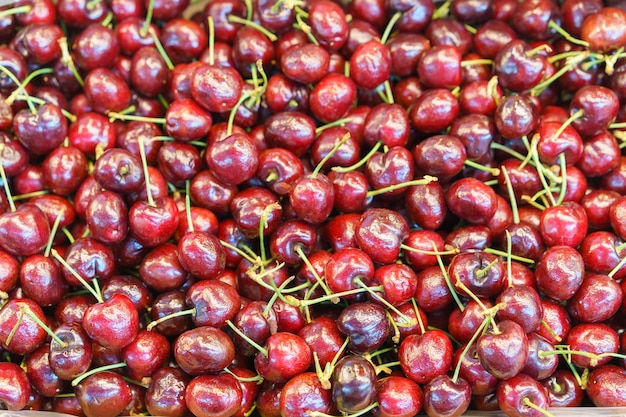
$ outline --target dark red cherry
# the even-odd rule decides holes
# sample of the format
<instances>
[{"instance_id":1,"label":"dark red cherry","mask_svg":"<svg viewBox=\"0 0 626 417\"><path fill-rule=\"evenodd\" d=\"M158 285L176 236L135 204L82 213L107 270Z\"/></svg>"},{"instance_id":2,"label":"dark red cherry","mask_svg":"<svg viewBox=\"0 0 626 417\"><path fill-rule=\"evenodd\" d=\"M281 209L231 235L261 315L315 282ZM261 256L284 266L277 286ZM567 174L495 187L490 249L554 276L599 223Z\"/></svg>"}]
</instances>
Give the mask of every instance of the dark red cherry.
<instances>
[{"instance_id":1,"label":"dark red cherry","mask_svg":"<svg viewBox=\"0 0 626 417\"><path fill-rule=\"evenodd\" d=\"M76 386L75 391L78 402L87 416L93 416L112 417L121 413L131 400L132 396L131 391L127 383L120 375L110 371L103 371L88 377Z\"/></svg>"},{"instance_id":2,"label":"dark red cherry","mask_svg":"<svg viewBox=\"0 0 626 417\"><path fill-rule=\"evenodd\" d=\"M126 296L122 294L116 294L102 303L94 304L87 308L83 317L83 326L88 335L95 341L101 345L113 349L119 349L124 347L131 343L135 338L139 330L139 319L137 310L130 299Z\"/></svg>"}]
</instances>

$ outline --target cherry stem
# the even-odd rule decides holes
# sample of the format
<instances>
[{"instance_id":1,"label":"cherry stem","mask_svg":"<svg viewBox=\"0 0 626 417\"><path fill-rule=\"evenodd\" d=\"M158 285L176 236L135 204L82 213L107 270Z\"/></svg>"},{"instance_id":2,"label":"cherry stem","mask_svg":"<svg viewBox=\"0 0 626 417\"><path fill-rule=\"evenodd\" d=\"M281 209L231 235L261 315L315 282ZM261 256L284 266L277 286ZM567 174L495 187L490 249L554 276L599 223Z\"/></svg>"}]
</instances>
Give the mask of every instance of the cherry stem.
<instances>
[{"instance_id":1,"label":"cherry stem","mask_svg":"<svg viewBox=\"0 0 626 417\"><path fill-rule=\"evenodd\" d=\"M293 27L300 30L305 33L311 43L315 45L319 46L319 42L312 33L311 27L306 23L304 22L302 13L296 13L295 15L296 23L294 23ZM346 60L346 66L348 63Z\"/></svg>"},{"instance_id":2,"label":"cherry stem","mask_svg":"<svg viewBox=\"0 0 626 417\"><path fill-rule=\"evenodd\" d=\"M552 48L548 45L543 43L531 49L530 51L526 52L526 56L528 57L532 57L536 55L537 53L542 52L550 53Z\"/></svg>"},{"instance_id":3,"label":"cherry stem","mask_svg":"<svg viewBox=\"0 0 626 417\"><path fill-rule=\"evenodd\" d=\"M525 405L537 411L538 411L546 417L554 417L554 415L547 410L535 404L527 397L525 397L522 401L524 405Z\"/></svg>"},{"instance_id":4,"label":"cherry stem","mask_svg":"<svg viewBox=\"0 0 626 417\"><path fill-rule=\"evenodd\" d=\"M254 97L261 96L265 90L265 86L259 86L242 94L237 102L230 111L227 124L227 135L229 136L233 133L234 121L237 111L242 104L247 100ZM256 70L262 71L262 61L257 59L256 66L252 66L252 72L254 76Z\"/></svg>"},{"instance_id":5,"label":"cherry stem","mask_svg":"<svg viewBox=\"0 0 626 417\"><path fill-rule=\"evenodd\" d=\"M328 161L339 149L351 136L351 132L347 132L341 139L322 159L317 165L311 175L312 178L316 178L316 177L321 169Z\"/></svg>"},{"instance_id":6,"label":"cherry stem","mask_svg":"<svg viewBox=\"0 0 626 417\"><path fill-rule=\"evenodd\" d=\"M496 150L504 152L517 159L521 161L528 159L528 157L499 143L495 142L490 143L490 148ZM528 161L525 163L529 163Z\"/></svg>"},{"instance_id":7,"label":"cherry stem","mask_svg":"<svg viewBox=\"0 0 626 417\"><path fill-rule=\"evenodd\" d=\"M390 81L386 79L383 83L384 88L385 92L385 97L384 101L388 104L394 104L395 102L393 92Z\"/></svg>"},{"instance_id":8,"label":"cherry stem","mask_svg":"<svg viewBox=\"0 0 626 417\"><path fill-rule=\"evenodd\" d=\"M56 342L63 348L67 348L68 344L58 337L51 328L44 323L28 306L21 304L20 307L20 311L25 314L29 316L39 326Z\"/></svg>"},{"instance_id":9,"label":"cherry stem","mask_svg":"<svg viewBox=\"0 0 626 417\"><path fill-rule=\"evenodd\" d=\"M510 258L513 260L521 262L530 264L534 264L536 262L532 259L520 256L514 254L510 254ZM507 252L492 248L484 248L483 251L491 254L504 257L508 257L509 256Z\"/></svg>"},{"instance_id":10,"label":"cherry stem","mask_svg":"<svg viewBox=\"0 0 626 417\"><path fill-rule=\"evenodd\" d=\"M428 175L426 175L421 179L419 179L397 184L392 185L378 189L368 191L366 194L367 197L372 197L376 196L411 186L426 185L432 182L437 182L439 178Z\"/></svg>"},{"instance_id":11,"label":"cherry stem","mask_svg":"<svg viewBox=\"0 0 626 417\"><path fill-rule=\"evenodd\" d=\"M140 137L137 142L138 142L139 149L145 180L145 185L147 196L148 205L154 207L156 206L152 195L151 186L147 161L144 144L143 142L143 138Z\"/></svg>"},{"instance_id":12,"label":"cherry stem","mask_svg":"<svg viewBox=\"0 0 626 417\"><path fill-rule=\"evenodd\" d=\"M454 371L453 375L451 379L453 383L456 383L459 377L460 372L462 363L469 350L472 346L476 340L483 332L487 325L490 321L490 317L485 317L485 318L477 329L474 333L469 341L468 341L460 355L459 359Z\"/></svg>"},{"instance_id":13,"label":"cherry stem","mask_svg":"<svg viewBox=\"0 0 626 417\"><path fill-rule=\"evenodd\" d=\"M506 255L507 261L507 274L508 286L511 287L513 286L512 265L512 244L510 232L507 230L505 230L506 241L507 251L506 249L507 257Z\"/></svg>"},{"instance_id":14,"label":"cherry stem","mask_svg":"<svg viewBox=\"0 0 626 417\"><path fill-rule=\"evenodd\" d=\"M507 192L509 197L513 220L513 224L519 224L520 221L518 207L513 188L508 171L505 166L501 166L501 171L505 180L505 183L507 188Z\"/></svg>"},{"instance_id":15,"label":"cherry stem","mask_svg":"<svg viewBox=\"0 0 626 417\"><path fill-rule=\"evenodd\" d=\"M304 252L300 245L296 245L294 250L302 260L306 266L313 275L316 281L319 285L324 291L326 295L331 295L332 291L328 287L324 281L319 275Z\"/></svg>"},{"instance_id":16,"label":"cherry stem","mask_svg":"<svg viewBox=\"0 0 626 417\"><path fill-rule=\"evenodd\" d=\"M398 310L395 306L390 303L383 297L377 293L376 289L380 289L384 295L384 287L381 285L377 287L372 288L368 286L362 281L360 277L354 279L355 283L365 289L375 299L386 306L390 310L397 314L401 318L404 323L404 327L412 324L412 320L404 314Z\"/></svg>"},{"instance_id":17,"label":"cherry stem","mask_svg":"<svg viewBox=\"0 0 626 417\"><path fill-rule=\"evenodd\" d=\"M224 368L223 371L229 374L239 381L240 382L256 382L258 386L259 385L264 381L263 377L257 374L256 376L252 377L242 377L237 375L228 368Z\"/></svg>"},{"instance_id":18,"label":"cherry stem","mask_svg":"<svg viewBox=\"0 0 626 417\"><path fill-rule=\"evenodd\" d=\"M139 32L140 36L144 37L148 35L148 30L152 21L153 15L154 4L154 0L149 0L148 6L146 14L146 18L142 27Z\"/></svg>"},{"instance_id":19,"label":"cherry stem","mask_svg":"<svg viewBox=\"0 0 626 417\"><path fill-rule=\"evenodd\" d=\"M185 197L185 207L186 215L188 226L188 230L193 233L195 230L191 213L190 190L190 180L186 180L185 187L186 194Z\"/></svg>"},{"instance_id":20,"label":"cherry stem","mask_svg":"<svg viewBox=\"0 0 626 417\"><path fill-rule=\"evenodd\" d=\"M421 334L424 334L426 330L422 319L419 310L417 303L414 297L412 297L411 300L412 305L415 312L417 321L420 328Z\"/></svg>"},{"instance_id":21,"label":"cherry stem","mask_svg":"<svg viewBox=\"0 0 626 417\"><path fill-rule=\"evenodd\" d=\"M0 11L0 18L2 18L6 16L9 16L24 13L28 13L31 11L32 7L31 5L25 5L17 7L16 7Z\"/></svg>"},{"instance_id":22,"label":"cherry stem","mask_svg":"<svg viewBox=\"0 0 626 417\"><path fill-rule=\"evenodd\" d=\"M11 93L11 95L4 100L6 104L11 105L16 99L20 91L25 92L25 87L35 78L40 75L55 73L52 68L40 68L28 74L20 84L18 88Z\"/></svg>"},{"instance_id":23,"label":"cherry stem","mask_svg":"<svg viewBox=\"0 0 626 417\"><path fill-rule=\"evenodd\" d=\"M530 153L536 165L536 170L543 187L547 192L547 196L551 205L556 207L556 201L551 191L544 174L543 166L540 161L539 156L537 149L538 141L538 136L535 136L531 142L531 151Z\"/></svg>"},{"instance_id":24,"label":"cherry stem","mask_svg":"<svg viewBox=\"0 0 626 417\"><path fill-rule=\"evenodd\" d=\"M468 24L464 24L465 29L471 34L473 35L477 33L477 29L475 27L471 26Z\"/></svg>"},{"instance_id":25,"label":"cherry stem","mask_svg":"<svg viewBox=\"0 0 626 417\"><path fill-rule=\"evenodd\" d=\"M451 0L447 0L443 3L442 3L440 7L433 12L432 16L432 20L443 18L449 15L450 11L450 6L452 2Z\"/></svg>"},{"instance_id":26,"label":"cherry stem","mask_svg":"<svg viewBox=\"0 0 626 417\"><path fill-rule=\"evenodd\" d=\"M626 359L626 355L612 352L596 353L582 351L578 351L572 350L566 348L564 349L557 349L549 351L542 351L538 352L538 356L542 358L553 355L577 355L585 357L590 359L590 365L594 368L597 364L598 360L607 357L622 359Z\"/></svg>"},{"instance_id":27,"label":"cherry stem","mask_svg":"<svg viewBox=\"0 0 626 417\"><path fill-rule=\"evenodd\" d=\"M626 257L623 257L607 275L608 276L611 278L613 278L616 273L626 264Z\"/></svg>"},{"instance_id":28,"label":"cherry stem","mask_svg":"<svg viewBox=\"0 0 626 417\"><path fill-rule=\"evenodd\" d=\"M473 59L469 60L461 61L460 65L462 68L465 67L475 65L493 65L494 61L490 59Z\"/></svg>"},{"instance_id":29,"label":"cherry stem","mask_svg":"<svg viewBox=\"0 0 626 417\"><path fill-rule=\"evenodd\" d=\"M544 319L543 321L542 319L541 324L551 335L557 342L561 342L562 341L562 337L560 337Z\"/></svg>"},{"instance_id":30,"label":"cherry stem","mask_svg":"<svg viewBox=\"0 0 626 417\"><path fill-rule=\"evenodd\" d=\"M65 235L70 243L74 243L75 239L70 231L65 227L64 226L61 230Z\"/></svg>"},{"instance_id":31,"label":"cherry stem","mask_svg":"<svg viewBox=\"0 0 626 417\"><path fill-rule=\"evenodd\" d=\"M559 161L561 177L561 185L556 203L557 206L562 204L566 195L567 187L567 169L565 156L562 152L559 156Z\"/></svg>"},{"instance_id":32,"label":"cherry stem","mask_svg":"<svg viewBox=\"0 0 626 417\"><path fill-rule=\"evenodd\" d=\"M403 12L398 11L390 18L387 24L381 37L380 41L383 45L386 44L392 32L393 27L394 27L398 20L402 17L403 13Z\"/></svg>"},{"instance_id":33,"label":"cherry stem","mask_svg":"<svg viewBox=\"0 0 626 417\"><path fill-rule=\"evenodd\" d=\"M336 172L342 173L346 173L357 169L366 164L369 159L377 152L382 145L383 145L381 141L377 141L375 145L371 149L361 160L351 166L347 167L333 167L332 170Z\"/></svg>"},{"instance_id":34,"label":"cherry stem","mask_svg":"<svg viewBox=\"0 0 626 417\"><path fill-rule=\"evenodd\" d=\"M331 294L313 299L303 300L297 300L297 305L300 307L304 307L321 303L327 301L332 301L333 299L348 296L366 292L365 288L357 288L348 290Z\"/></svg>"},{"instance_id":35,"label":"cherry stem","mask_svg":"<svg viewBox=\"0 0 626 417\"><path fill-rule=\"evenodd\" d=\"M62 216L62 213L58 213L52 226L47 244L44 251L44 255L45 257L49 257L50 253L57 231L59 227Z\"/></svg>"},{"instance_id":36,"label":"cherry stem","mask_svg":"<svg viewBox=\"0 0 626 417\"><path fill-rule=\"evenodd\" d=\"M558 24L551 20L548 23L548 27L554 30L562 36L567 40L573 44L579 45L587 48L590 46L588 42L574 37L565 30Z\"/></svg>"},{"instance_id":37,"label":"cherry stem","mask_svg":"<svg viewBox=\"0 0 626 417\"><path fill-rule=\"evenodd\" d=\"M138 121L159 124L166 124L166 118L158 118L128 114L121 112L108 112L107 114L111 121L119 120L126 121Z\"/></svg>"},{"instance_id":38,"label":"cherry stem","mask_svg":"<svg viewBox=\"0 0 626 417\"><path fill-rule=\"evenodd\" d=\"M84 373L72 380L71 384L74 388L76 386L85 379L90 376L100 372L126 367L126 362L117 363L106 365L96 368L90 370Z\"/></svg>"},{"instance_id":39,"label":"cherry stem","mask_svg":"<svg viewBox=\"0 0 626 417\"><path fill-rule=\"evenodd\" d=\"M178 311L164 316L157 319L151 322L146 326L146 330L151 331L155 327L160 324L164 322L177 317L181 317L189 315L192 315L196 313L196 307L190 309Z\"/></svg>"},{"instance_id":40,"label":"cherry stem","mask_svg":"<svg viewBox=\"0 0 626 417\"><path fill-rule=\"evenodd\" d=\"M25 314L25 313L20 307L20 315L19 315L17 320L11 331L7 337L4 343L4 345L8 347L13 338L22 322Z\"/></svg>"},{"instance_id":41,"label":"cherry stem","mask_svg":"<svg viewBox=\"0 0 626 417\"><path fill-rule=\"evenodd\" d=\"M241 256L252 264L257 264L259 259L260 258L253 257L249 255L249 254L238 247L235 246L225 241L221 240L220 239L220 243L225 247L236 252L237 254Z\"/></svg>"},{"instance_id":42,"label":"cherry stem","mask_svg":"<svg viewBox=\"0 0 626 417\"><path fill-rule=\"evenodd\" d=\"M322 371L317 352L313 352L314 361L315 363L316 373L321 384L323 388L327 390L331 388L331 384L330 379L333 372L335 366L338 361L342 356L350 341L350 337L348 336L337 351L330 362L327 363Z\"/></svg>"},{"instance_id":43,"label":"cherry stem","mask_svg":"<svg viewBox=\"0 0 626 417\"><path fill-rule=\"evenodd\" d=\"M50 193L50 191L46 190L39 190L41 191L36 191L28 193L21 194L16 196L13 196L13 200L16 201L24 200L29 199L33 197L39 196L46 195Z\"/></svg>"},{"instance_id":44,"label":"cherry stem","mask_svg":"<svg viewBox=\"0 0 626 417\"><path fill-rule=\"evenodd\" d=\"M448 273L445 267L441 256L437 253L435 254L439 266L447 286L452 296L460 311L463 312L465 308L462 303L460 299L458 294L453 286ZM433 249L436 253L437 249L434 242L432 242Z\"/></svg>"},{"instance_id":45,"label":"cherry stem","mask_svg":"<svg viewBox=\"0 0 626 417\"><path fill-rule=\"evenodd\" d=\"M315 134L318 135L325 130L332 127L343 126L347 123L348 123L354 120L354 117L347 117L345 118L341 118L334 121L318 127L315 130Z\"/></svg>"},{"instance_id":46,"label":"cherry stem","mask_svg":"<svg viewBox=\"0 0 626 417\"><path fill-rule=\"evenodd\" d=\"M452 248L448 250L440 251L430 251L411 247L405 244L400 244L400 248L408 251L422 254L427 255L433 255L431 256L438 255L442 256L447 255L454 255L459 253L460 252L458 248Z\"/></svg>"},{"instance_id":47,"label":"cherry stem","mask_svg":"<svg viewBox=\"0 0 626 417\"><path fill-rule=\"evenodd\" d=\"M10 78L16 86L16 89L13 91L12 96L17 92L22 92L24 96L28 98L27 103L32 113L36 113L36 110L34 106L32 101L30 101L30 97L22 85L22 82L18 79L16 75L7 68L1 65L0 66L0 71L2 72ZM15 100L17 98L17 97L13 99Z\"/></svg>"},{"instance_id":48,"label":"cherry stem","mask_svg":"<svg viewBox=\"0 0 626 417\"><path fill-rule=\"evenodd\" d=\"M215 35L214 20L212 16L208 16L208 38L209 46L208 44L209 50L209 65L214 65L214 53Z\"/></svg>"},{"instance_id":49,"label":"cherry stem","mask_svg":"<svg viewBox=\"0 0 626 417\"><path fill-rule=\"evenodd\" d=\"M149 31L154 43L157 50L163 59L166 65L170 71L174 70L175 67L173 63L165 50L154 29L149 27Z\"/></svg>"},{"instance_id":50,"label":"cherry stem","mask_svg":"<svg viewBox=\"0 0 626 417\"><path fill-rule=\"evenodd\" d=\"M2 155L5 147L5 143L0 143L0 177L2 180L4 189L9 205L11 212L16 212L16 207L14 201L11 194L10 188L4 167L2 164Z\"/></svg>"},{"instance_id":51,"label":"cherry stem","mask_svg":"<svg viewBox=\"0 0 626 417\"><path fill-rule=\"evenodd\" d=\"M63 257L59 254L57 250L53 248L51 252L52 257L58 261L65 268L80 282L82 286L86 289L95 297L98 302L103 302L103 299L99 292L95 290L92 286L88 284L85 280L72 266L67 263Z\"/></svg>"},{"instance_id":52,"label":"cherry stem","mask_svg":"<svg viewBox=\"0 0 626 417\"><path fill-rule=\"evenodd\" d=\"M468 159L467 158L464 162L465 165L478 170L489 173L493 176L497 177L501 171L497 168L492 168Z\"/></svg>"},{"instance_id":53,"label":"cherry stem","mask_svg":"<svg viewBox=\"0 0 626 417\"><path fill-rule=\"evenodd\" d=\"M589 51L584 51L579 53L579 55L567 59L565 64L555 73L547 79L541 82L531 89L531 94L534 96L538 96L556 80L559 78L573 67L589 57Z\"/></svg>"},{"instance_id":54,"label":"cherry stem","mask_svg":"<svg viewBox=\"0 0 626 417\"><path fill-rule=\"evenodd\" d=\"M233 324L231 320L227 320L226 322L229 327L238 335L241 337L262 354L266 356L268 356L268 350L265 348L261 346L249 337Z\"/></svg>"},{"instance_id":55,"label":"cherry stem","mask_svg":"<svg viewBox=\"0 0 626 417\"><path fill-rule=\"evenodd\" d=\"M281 209L280 204L276 202L268 205L263 210L260 216L259 227L259 237L260 255L262 263L261 266L261 270L263 272L264 264L267 260L266 256L265 239L265 231L268 226L267 218L271 211L277 209Z\"/></svg>"},{"instance_id":56,"label":"cherry stem","mask_svg":"<svg viewBox=\"0 0 626 417\"><path fill-rule=\"evenodd\" d=\"M486 276L491 268L500 261L498 258L496 258L483 268L475 271L477 277L482 278Z\"/></svg>"},{"instance_id":57,"label":"cherry stem","mask_svg":"<svg viewBox=\"0 0 626 417\"><path fill-rule=\"evenodd\" d=\"M399 361L396 361L387 363L383 364L380 364L375 366L375 372L377 375L382 372L386 373L388 375L392 373L391 367L396 366L400 366L401 362Z\"/></svg>"},{"instance_id":58,"label":"cherry stem","mask_svg":"<svg viewBox=\"0 0 626 417\"><path fill-rule=\"evenodd\" d=\"M277 38L278 39L276 35L265 28L259 24L251 20L248 20L232 14L230 14L227 19L230 23L237 23L241 24L245 26L251 27L257 30L268 38L272 42L276 42Z\"/></svg>"}]
</instances>

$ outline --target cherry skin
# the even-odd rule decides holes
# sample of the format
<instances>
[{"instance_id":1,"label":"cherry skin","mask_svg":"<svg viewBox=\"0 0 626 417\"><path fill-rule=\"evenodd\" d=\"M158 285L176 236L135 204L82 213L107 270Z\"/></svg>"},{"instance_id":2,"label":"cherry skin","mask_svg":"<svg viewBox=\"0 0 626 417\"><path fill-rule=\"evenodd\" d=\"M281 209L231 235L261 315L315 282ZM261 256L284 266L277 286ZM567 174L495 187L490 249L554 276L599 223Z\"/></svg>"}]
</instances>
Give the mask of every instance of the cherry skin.
<instances>
[{"instance_id":1,"label":"cherry skin","mask_svg":"<svg viewBox=\"0 0 626 417\"><path fill-rule=\"evenodd\" d=\"M387 376L389 377L379 378L377 384L377 390L378 406L374 411L375 415L382 417L412 417L421 411L423 402L423 393L421 387L410 379L399 376Z\"/></svg>"},{"instance_id":2,"label":"cherry skin","mask_svg":"<svg viewBox=\"0 0 626 417\"><path fill-rule=\"evenodd\" d=\"M255 368L259 374L265 379L272 382L285 382L297 375L302 373L308 369L312 362L312 354L310 348L302 338L294 334L285 332L277 332L270 336L265 343L266 352L258 352L255 357L254 362Z\"/></svg>"},{"instance_id":3,"label":"cherry skin","mask_svg":"<svg viewBox=\"0 0 626 417\"><path fill-rule=\"evenodd\" d=\"M376 304L364 303L354 303L344 309L337 319L337 324L339 331L349 338L348 346L351 351L358 353L372 352L380 348L387 339L390 332L390 326L384 308Z\"/></svg>"},{"instance_id":4,"label":"cherry skin","mask_svg":"<svg viewBox=\"0 0 626 417\"><path fill-rule=\"evenodd\" d=\"M406 376L417 383L427 383L436 377L445 373L449 368L452 362L452 356L453 350L451 342L448 336L440 330L428 330L422 335L411 335L405 338L400 344L398 354L402 369Z\"/></svg>"},{"instance_id":5,"label":"cherry skin","mask_svg":"<svg viewBox=\"0 0 626 417\"><path fill-rule=\"evenodd\" d=\"M221 244L215 235L202 232L188 232L178 241L178 250L179 260L184 269L200 279L212 279L225 268L225 254Z\"/></svg>"},{"instance_id":6,"label":"cherry skin","mask_svg":"<svg viewBox=\"0 0 626 417\"><path fill-rule=\"evenodd\" d=\"M623 407L626 403L623 392L618 388L624 381L626 377L626 373L624 373L624 369L616 365L605 365L595 369L590 373L587 388L587 395L596 406L601 407Z\"/></svg>"},{"instance_id":7,"label":"cherry skin","mask_svg":"<svg viewBox=\"0 0 626 417\"><path fill-rule=\"evenodd\" d=\"M83 319L83 327L89 336L103 346L114 349L119 349L124 347L131 343L137 335L139 324L138 312L132 302L127 296L120 294L116 294L104 302L92 305L85 312Z\"/></svg>"},{"instance_id":8,"label":"cherry skin","mask_svg":"<svg viewBox=\"0 0 626 417\"><path fill-rule=\"evenodd\" d=\"M516 375L521 371L525 364L528 356L528 339L522 327L518 324L509 320L498 323L498 332L492 331L486 333L478 338L477 349L481 364L493 375L500 379L504 379L512 377Z\"/></svg>"},{"instance_id":9,"label":"cherry skin","mask_svg":"<svg viewBox=\"0 0 626 417\"><path fill-rule=\"evenodd\" d=\"M166 337L156 332L152 332L141 330L133 341L122 350L122 356L130 371L133 379L139 379L151 375L166 364L169 359L170 353L170 344Z\"/></svg>"},{"instance_id":10,"label":"cherry skin","mask_svg":"<svg viewBox=\"0 0 626 417\"><path fill-rule=\"evenodd\" d=\"M177 338L173 346L173 355L180 368L188 374L193 376L207 374L213 374L219 372L230 364L235 356L235 350L233 342L224 331L208 326L203 326L191 329L184 332Z\"/></svg>"},{"instance_id":11,"label":"cherry skin","mask_svg":"<svg viewBox=\"0 0 626 417\"><path fill-rule=\"evenodd\" d=\"M46 338L46 333L40 325L29 315L21 311L27 309L40 320L44 321L45 317L40 306L28 298L18 299L13 298L6 302L0 310L0 316L3 324L0 328L0 344L6 351L21 355L25 355L33 351L43 344ZM12 337L8 339L11 333Z\"/></svg>"},{"instance_id":12,"label":"cherry skin","mask_svg":"<svg viewBox=\"0 0 626 417\"><path fill-rule=\"evenodd\" d=\"M145 397L146 407L147 411L154 415L182 415L188 410L184 398L185 390L189 381L190 377L178 368L166 366L159 369L152 374L152 378Z\"/></svg>"},{"instance_id":13,"label":"cherry skin","mask_svg":"<svg viewBox=\"0 0 626 417\"><path fill-rule=\"evenodd\" d=\"M26 405L28 401L31 389L30 381L25 371L16 364L9 362L2 362L0 365L0 381L2 382L0 385L0 402L10 411L15 411L22 410Z\"/></svg>"},{"instance_id":14,"label":"cherry skin","mask_svg":"<svg viewBox=\"0 0 626 417\"><path fill-rule=\"evenodd\" d=\"M89 376L76 386L75 390L77 399L83 410L87 416L95 416L112 417L121 413L131 400L131 391L126 382L120 375L109 371L104 371L99 373ZM94 400L98 397L98 401Z\"/></svg>"},{"instance_id":15,"label":"cherry skin","mask_svg":"<svg viewBox=\"0 0 626 417\"><path fill-rule=\"evenodd\" d=\"M362 410L374 401L376 393L376 372L374 366L369 360L357 355L346 355L339 360L335 365L331 379L332 387L332 398L337 407L341 412L348 413L354 413Z\"/></svg>"},{"instance_id":16,"label":"cherry skin","mask_svg":"<svg viewBox=\"0 0 626 417\"><path fill-rule=\"evenodd\" d=\"M56 328L55 333L67 346L63 346L53 339L49 347L49 354L48 358L50 367L58 377L64 380L71 380L75 378L88 370L92 363L93 357L93 353L92 342L89 337L79 324L71 323L64 323Z\"/></svg>"},{"instance_id":17,"label":"cherry skin","mask_svg":"<svg viewBox=\"0 0 626 417\"><path fill-rule=\"evenodd\" d=\"M188 408L194 415L201 417L227 417L233 415L240 406L242 398L242 391L238 381L230 374L223 373L218 375L204 375L196 377L190 381L185 392L185 401Z\"/></svg>"},{"instance_id":18,"label":"cherry skin","mask_svg":"<svg viewBox=\"0 0 626 417\"><path fill-rule=\"evenodd\" d=\"M333 408L331 393L329 389L324 389L317 375L312 372L305 372L292 378L282 387L280 398L280 411L282 415L288 415L296 417L306 417L310 411L316 411L324 413L331 413ZM306 396L301 395L302 392L307 392Z\"/></svg>"},{"instance_id":19,"label":"cherry skin","mask_svg":"<svg viewBox=\"0 0 626 417\"><path fill-rule=\"evenodd\" d=\"M583 392L580 386L576 380L572 372L567 370L558 370L551 376L541 382L547 390L551 407L577 407L581 405L584 398Z\"/></svg>"},{"instance_id":20,"label":"cherry skin","mask_svg":"<svg viewBox=\"0 0 626 417\"><path fill-rule=\"evenodd\" d=\"M520 374L509 379L502 381L498 387L497 394L498 402L502 410L509 415L521 416L522 415L539 417L544 414L540 411L532 408L524 401L528 401L544 410L548 409L549 403L548 396L545 389L539 382L527 375Z\"/></svg>"},{"instance_id":21,"label":"cherry skin","mask_svg":"<svg viewBox=\"0 0 626 417\"><path fill-rule=\"evenodd\" d=\"M17 211L7 212L0 215L0 247L11 254L19 256L27 256L42 252L46 245L50 234L50 228L49 223L45 215L38 207L33 204L28 203L18 207Z\"/></svg>"},{"instance_id":22,"label":"cherry skin","mask_svg":"<svg viewBox=\"0 0 626 417\"><path fill-rule=\"evenodd\" d=\"M446 374L443 374L436 377L427 384L424 389L424 409L428 415L446 416L449 417L462 415L466 411L470 404L471 396L471 391L469 383L460 377L455 381Z\"/></svg>"}]
</instances>

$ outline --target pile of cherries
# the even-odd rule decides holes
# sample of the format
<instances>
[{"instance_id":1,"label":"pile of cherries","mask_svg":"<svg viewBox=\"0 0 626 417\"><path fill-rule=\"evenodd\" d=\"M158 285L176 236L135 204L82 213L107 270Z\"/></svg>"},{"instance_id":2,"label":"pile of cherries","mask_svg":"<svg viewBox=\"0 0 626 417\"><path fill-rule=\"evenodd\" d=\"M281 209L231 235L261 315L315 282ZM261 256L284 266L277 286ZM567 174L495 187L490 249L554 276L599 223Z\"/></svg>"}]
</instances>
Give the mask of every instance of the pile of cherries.
<instances>
[{"instance_id":1,"label":"pile of cherries","mask_svg":"<svg viewBox=\"0 0 626 417\"><path fill-rule=\"evenodd\" d=\"M20 0L0 10L0 342L0 408L40 410L95 417L123 415L309 417L374 415L379 417L458 416L469 410L501 410L509 416L550 416L555 407L626 407L626 155L626 1L614 0L210 0L190 11L190 0Z\"/></svg>"}]
</instances>

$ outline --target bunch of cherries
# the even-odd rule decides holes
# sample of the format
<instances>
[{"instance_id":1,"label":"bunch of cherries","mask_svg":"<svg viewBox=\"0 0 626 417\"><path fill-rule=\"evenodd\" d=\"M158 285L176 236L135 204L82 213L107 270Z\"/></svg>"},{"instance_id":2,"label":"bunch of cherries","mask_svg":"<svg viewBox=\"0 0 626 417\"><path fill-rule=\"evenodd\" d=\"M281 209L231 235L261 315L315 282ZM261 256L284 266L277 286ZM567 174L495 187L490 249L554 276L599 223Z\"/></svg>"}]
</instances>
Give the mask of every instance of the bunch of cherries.
<instances>
[{"instance_id":1,"label":"bunch of cherries","mask_svg":"<svg viewBox=\"0 0 626 417\"><path fill-rule=\"evenodd\" d=\"M500 410L510 416L550 416L555 407L626 406L626 155L626 2L617 0L210 0L190 12L190 0L20 0L0 10L0 376L0 408L41 410L93 417L124 415L310 417L375 415L379 417L458 416L469 410Z\"/></svg>"}]
</instances>

